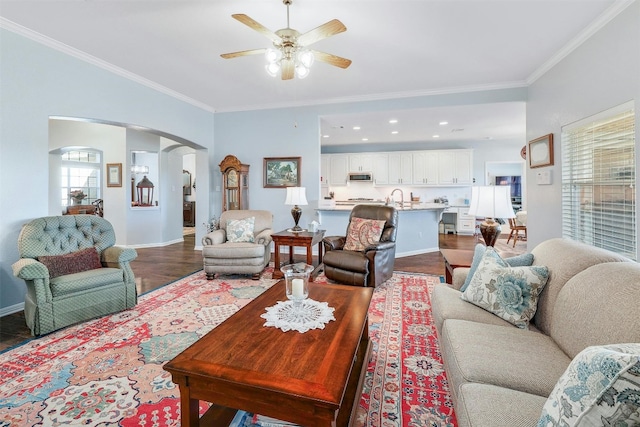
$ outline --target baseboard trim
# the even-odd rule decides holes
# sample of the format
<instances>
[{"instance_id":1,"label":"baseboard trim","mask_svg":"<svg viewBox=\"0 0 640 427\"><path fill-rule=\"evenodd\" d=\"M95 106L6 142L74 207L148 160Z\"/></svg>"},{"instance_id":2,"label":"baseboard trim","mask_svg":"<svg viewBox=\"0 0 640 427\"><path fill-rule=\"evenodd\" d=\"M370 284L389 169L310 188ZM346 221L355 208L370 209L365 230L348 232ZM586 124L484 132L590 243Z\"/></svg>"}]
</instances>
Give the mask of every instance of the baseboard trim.
<instances>
[{"instance_id":1,"label":"baseboard trim","mask_svg":"<svg viewBox=\"0 0 640 427\"><path fill-rule=\"evenodd\" d=\"M154 243L145 244L131 245L126 245L126 247L131 248L137 249L138 248L145 248L162 247L178 243L182 243L184 240L184 238L179 238L181 239L177 239L170 241L166 242Z\"/></svg>"},{"instance_id":2,"label":"baseboard trim","mask_svg":"<svg viewBox=\"0 0 640 427\"><path fill-rule=\"evenodd\" d=\"M399 253L396 253L395 258L399 258L417 255L436 252L440 251L438 247L435 248L429 248L412 251L403 252Z\"/></svg>"},{"instance_id":3,"label":"baseboard trim","mask_svg":"<svg viewBox=\"0 0 640 427\"><path fill-rule=\"evenodd\" d=\"M24 301L23 303L19 303L11 306L5 307L0 308L0 317L1 317L19 312L24 310Z\"/></svg>"}]
</instances>

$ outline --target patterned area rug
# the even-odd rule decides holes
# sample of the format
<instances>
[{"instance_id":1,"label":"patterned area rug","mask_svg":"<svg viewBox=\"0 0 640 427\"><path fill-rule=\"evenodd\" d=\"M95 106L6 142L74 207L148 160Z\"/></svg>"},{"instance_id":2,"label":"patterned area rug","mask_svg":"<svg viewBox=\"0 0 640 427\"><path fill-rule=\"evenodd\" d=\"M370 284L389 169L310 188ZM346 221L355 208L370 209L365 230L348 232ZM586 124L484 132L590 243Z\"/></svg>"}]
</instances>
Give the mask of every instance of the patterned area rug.
<instances>
[{"instance_id":1,"label":"patterned area rug","mask_svg":"<svg viewBox=\"0 0 640 427\"><path fill-rule=\"evenodd\" d=\"M133 309L63 329L0 354L0 426L64 425L109 426L180 426L179 390L161 366L275 283L268 268L260 280L255 281L245 276L225 276L209 282L201 271L140 297L138 305ZM455 419L430 310L430 290L441 281L440 277L396 272L391 280L375 290L370 310L370 332L374 346L358 411L357 425L391 427L456 426ZM209 406L201 401L201 413ZM322 274L317 281L327 282Z\"/></svg>"}]
</instances>

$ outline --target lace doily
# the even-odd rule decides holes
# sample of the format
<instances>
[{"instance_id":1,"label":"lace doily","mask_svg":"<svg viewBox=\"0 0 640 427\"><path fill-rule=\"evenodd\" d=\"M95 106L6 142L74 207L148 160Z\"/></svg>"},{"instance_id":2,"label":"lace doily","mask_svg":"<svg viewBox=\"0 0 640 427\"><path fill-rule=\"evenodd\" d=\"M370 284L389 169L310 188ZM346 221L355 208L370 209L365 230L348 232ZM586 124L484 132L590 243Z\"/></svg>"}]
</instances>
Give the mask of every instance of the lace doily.
<instances>
[{"instance_id":1,"label":"lace doily","mask_svg":"<svg viewBox=\"0 0 640 427\"><path fill-rule=\"evenodd\" d=\"M293 301L278 301L276 305L271 307L266 308L266 312L260 316L266 320L264 326L271 326L276 327L286 332L290 330L295 330L301 333L307 332L312 329L323 329L328 322L335 319L333 314L335 309L328 306L328 302L320 302L310 299L306 299L300 303L299 307L294 307Z\"/></svg>"}]
</instances>

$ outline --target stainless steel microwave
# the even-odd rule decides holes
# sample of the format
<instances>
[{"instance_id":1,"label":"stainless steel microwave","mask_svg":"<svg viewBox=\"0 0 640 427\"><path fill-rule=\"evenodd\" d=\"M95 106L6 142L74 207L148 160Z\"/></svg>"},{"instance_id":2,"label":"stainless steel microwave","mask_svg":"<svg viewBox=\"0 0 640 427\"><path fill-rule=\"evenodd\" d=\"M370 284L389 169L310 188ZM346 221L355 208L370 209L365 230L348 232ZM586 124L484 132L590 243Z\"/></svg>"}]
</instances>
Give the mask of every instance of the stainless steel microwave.
<instances>
[{"instance_id":1,"label":"stainless steel microwave","mask_svg":"<svg viewBox=\"0 0 640 427\"><path fill-rule=\"evenodd\" d=\"M372 175L371 173L363 172L352 172L348 174L348 181L359 181L370 182L374 179L372 179Z\"/></svg>"}]
</instances>

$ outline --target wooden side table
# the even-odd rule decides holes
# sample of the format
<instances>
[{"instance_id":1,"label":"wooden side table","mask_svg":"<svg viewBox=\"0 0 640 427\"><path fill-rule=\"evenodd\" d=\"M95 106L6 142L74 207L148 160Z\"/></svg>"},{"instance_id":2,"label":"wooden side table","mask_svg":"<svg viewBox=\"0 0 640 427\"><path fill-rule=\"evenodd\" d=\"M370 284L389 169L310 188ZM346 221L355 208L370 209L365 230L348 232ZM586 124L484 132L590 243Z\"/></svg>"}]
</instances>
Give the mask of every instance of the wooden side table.
<instances>
[{"instance_id":1,"label":"wooden side table","mask_svg":"<svg viewBox=\"0 0 640 427\"><path fill-rule=\"evenodd\" d=\"M286 230L271 234L274 244L274 269L272 278L277 279L282 278L283 274L280 270L280 245L289 246L289 263L293 263L294 246L305 247L307 256L306 263L312 266L312 248L314 244L318 243L318 264L311 274L310 281L313 281L320 271L322 266L323 250L322 240L326 230L320 230L314 233L306 231L300 232L292 232Z\"/></svg>"},{"instance_id":2,"label":"wooden side table","mask_svg":"<svg viewBox=\"0 0 640 427\"><path fill-rule=\"evenodd\" d=\"M474 252L473 250L447 249L441 249L440 251L444 257L445 265L445 280L447 284L452 284L452 277L454 269L460 267L470 267L472 263Z\"/></svg>"}]
</instances>

